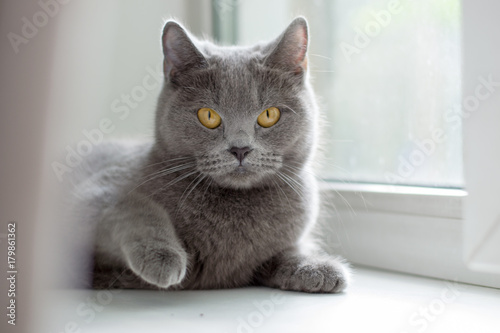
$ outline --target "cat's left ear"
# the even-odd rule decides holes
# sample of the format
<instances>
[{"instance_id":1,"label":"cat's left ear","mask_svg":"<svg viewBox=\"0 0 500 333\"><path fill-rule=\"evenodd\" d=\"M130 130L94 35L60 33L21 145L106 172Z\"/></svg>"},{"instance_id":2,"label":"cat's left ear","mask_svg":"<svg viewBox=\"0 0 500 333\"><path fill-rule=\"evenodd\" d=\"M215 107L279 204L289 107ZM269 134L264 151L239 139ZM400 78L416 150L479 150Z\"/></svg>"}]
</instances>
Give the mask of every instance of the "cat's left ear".
<instances>
[{"instance_id":1,"label":"cat's left ear","mask_svg":"<svg viewBox=\"0 0 500 333\"><path fill-rule=\"evenodd\" d=\"M181 25L174 21L168 21L165 26L163 32L162 40L164 56L164 70L165 76L170 78L187 71L195 69L204 68L208 66L208 64L205 58L195 45L185 29Z\"/></svg>"},{"instance_id":2,"label":"cat's left ear","mask_svg":"<svg viewBox=\"0 0 500 333\"><path fill-rule=\"evenodd\" d=\"M265 66L280 68L288 71L292 71L298 74L307 71L307 61L308 35L308 25L306 19L303 17L296 17L278 39L273 44L274 47L265 61Z\"/></svg>"}]
</instances>

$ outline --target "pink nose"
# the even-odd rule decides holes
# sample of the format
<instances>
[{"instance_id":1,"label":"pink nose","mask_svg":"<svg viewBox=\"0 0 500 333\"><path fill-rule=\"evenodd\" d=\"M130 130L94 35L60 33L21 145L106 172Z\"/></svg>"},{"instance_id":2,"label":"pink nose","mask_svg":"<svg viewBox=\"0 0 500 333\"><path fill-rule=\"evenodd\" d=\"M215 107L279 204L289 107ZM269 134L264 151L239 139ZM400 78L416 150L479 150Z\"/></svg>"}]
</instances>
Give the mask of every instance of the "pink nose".
<instances>
[{"instance_id":1,"label":"pink nose","mask_svg":"<svg viewBox=\"0 0 500 333\"><path fill-rule=\"evenodd\" d=\"M249 153L252 149L249 147L237 148L239 147L233 147L228 151L232 154L239 160L241 166L243 159L249 154Z\"/></svg>"}]
</instances>

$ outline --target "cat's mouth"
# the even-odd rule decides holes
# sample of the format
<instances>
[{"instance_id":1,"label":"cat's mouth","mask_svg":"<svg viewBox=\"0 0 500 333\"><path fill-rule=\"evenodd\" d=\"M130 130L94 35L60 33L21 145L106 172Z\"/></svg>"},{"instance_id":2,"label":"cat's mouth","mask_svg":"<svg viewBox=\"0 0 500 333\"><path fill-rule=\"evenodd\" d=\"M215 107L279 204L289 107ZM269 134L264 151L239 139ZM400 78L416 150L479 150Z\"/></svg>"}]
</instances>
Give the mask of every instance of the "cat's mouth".
<instances>
[{"instance_id":1,"label":"cat's mouth","mask_svg":"<svg viewBox=\"0 0 500 333\"><path fill-rule=\"evenodd\" d=\"M239 167L238 165L234 171L236 174L244 174L249 173L249 171L247 167L243 165L239 165Z\"/></svg>"},{"instance_id":2,"label":"cat's mouth","mask_svg":"<svg viewBox=\"0 0 500 333\"><path fill-rule=\"evenodd\" d=\"M268 154L264 154L257 155L255 151L246 158L239 161L232 156L227 156L226 160L221 161L219 156L210 159L206 158L199 161L197 168L203 174L212 178L215 182L224 187L240 189L249 188L261 184L271 175L275 174L281 165L281 158L275 155Z\"/></svg>"},{"instance_id":3,"label":"cat's mouth","mask_svg":"<svg viewBox=\"0 0 500 333\"><path fill-rule=\"evenodd\" d=\"M264 168L257 166L249 164L238 165L228 170L223 174L213 175L212 174L212 178L218 183L223 186L238 189L246 189L251 188L257 185L262 183L269 175L275 172L270 168Z\"/></svg>"},{"instance_id":4,"label":"cat's mouth","mask_svg":"<svg viewBox=\"0 0 500 333\"><path fill-rule=\"evenodd\" d=\"M255 170L252 170L252 168L246 165L241 165L237 166L228 172L226 176L234 180L243 180L247 178L250 178L256 174Z\"/></svg>"}]
</instances>

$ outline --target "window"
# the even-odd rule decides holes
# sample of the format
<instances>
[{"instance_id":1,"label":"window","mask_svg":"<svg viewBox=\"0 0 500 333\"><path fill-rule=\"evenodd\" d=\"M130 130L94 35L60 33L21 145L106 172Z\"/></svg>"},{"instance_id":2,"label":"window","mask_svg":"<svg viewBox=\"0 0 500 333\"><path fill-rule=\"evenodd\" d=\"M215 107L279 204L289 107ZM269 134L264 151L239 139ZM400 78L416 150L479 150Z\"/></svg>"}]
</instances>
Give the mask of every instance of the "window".
<instances>
[{"instance_id":1,"label":"window","mask_svg":"<svg viewBox=\"0 0 500 333\"><path fill-rule=\"evenodd\" d=\"M275 1L271 9L263 11L259 8L270 7L267 1L235 2L238 7L235 11L237 36L232 38L245 45L278 33L297 12L308 16L311 30L311 41L309 59L315 88L326 117L323 126L323 160L322 177L326 179L353 182L378 183L458 188L463 186L461 142L461 123L459 119L451 121L445 116L460 106L461 86L460 19L460 0L433 0L415 1L358 0L350 1ZM230 1L216 1L226 18ZM255 16L269 24L254 24Z\"/></svg>"},{"instance_id":2,"label":"window","mask_svg":"<svg viewBox=\"0 0 500 333\"><path fill-rule=\"evenodd\" d=\"M309 60L313 81L324 115L321 168L323 207L321 220L325 242L334 252L342 254L354 263L424 275L499 287L498 278L491 266L492 249L498 252L498 246L486 246L500 235L498 211L490 206L487 214L477 214L485 195L492 196L491 190L485 191L487 181L479 182L475 177L482 174L476 162L469 170L468 177L464 177L463 141L477 135L475 146L465 143L465 151L472 150L465 158L466 166L471 164L470 156L480 159L476 146L483 145L478 125L472 136L463 122L469 120L464 111L478 109L483 97L493 95L491 72L477 71L472 74L463 73L463 55L475 49L462 46L463 40L471 42L477 38L462 36L463 31L474 30L476 37L485 31L472 28L479 19L477 13L493 11L491 3L469 5L470 24L464 27L462 6L468 1L452 0L392 1L388 0L316 1L289 0L263 1L214 0L213 5L223 14L213 17L234 29L229 37L214 30L220 42L247 44L278 35L295 14L308 17L311 32ZM489 273L473 271L473 248L485 250L476 254L476 267L490 267ZM475 69L481 62L474 53L469 61ZM477 194L467 197L466 186L478 190ZM492 234L489 241L484 240L488 232ZM485 94L476 97L478 89ZM471 176L471 169L477 171Z\"/></svg>"}]
</instances>

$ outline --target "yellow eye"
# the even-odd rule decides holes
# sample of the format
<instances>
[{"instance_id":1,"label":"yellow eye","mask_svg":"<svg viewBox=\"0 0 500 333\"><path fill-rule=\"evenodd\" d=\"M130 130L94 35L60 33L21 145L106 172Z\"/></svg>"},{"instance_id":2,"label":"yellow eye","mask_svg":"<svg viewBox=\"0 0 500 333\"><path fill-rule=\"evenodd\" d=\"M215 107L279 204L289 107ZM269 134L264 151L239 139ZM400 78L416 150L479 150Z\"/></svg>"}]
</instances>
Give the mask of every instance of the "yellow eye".
<instances>
[{"instance_id":1,"label":"yellow eye","mask_svg":"<svg viewBox=\"0 0 500 333\"><path fill-rule=\"evenodd\" d=\"M206 127L210 129L214 129L218 127L221 123L221 117L213 110L209 108L202 108L198 110L198 118L201 123Z\"/></svg>"},{"instance_id":2,"label":"yellow eye","mask_svg":"<svg viewBox=\"0 0 500 333\"><path fill-rule=\"evenodd\" d=\"M266 128L270 127L276 124L280 118L280 111L278 108L274 107L270 107L262 112L259 116L257 120L259 125Z\"/></svg>"}]
</instances>

